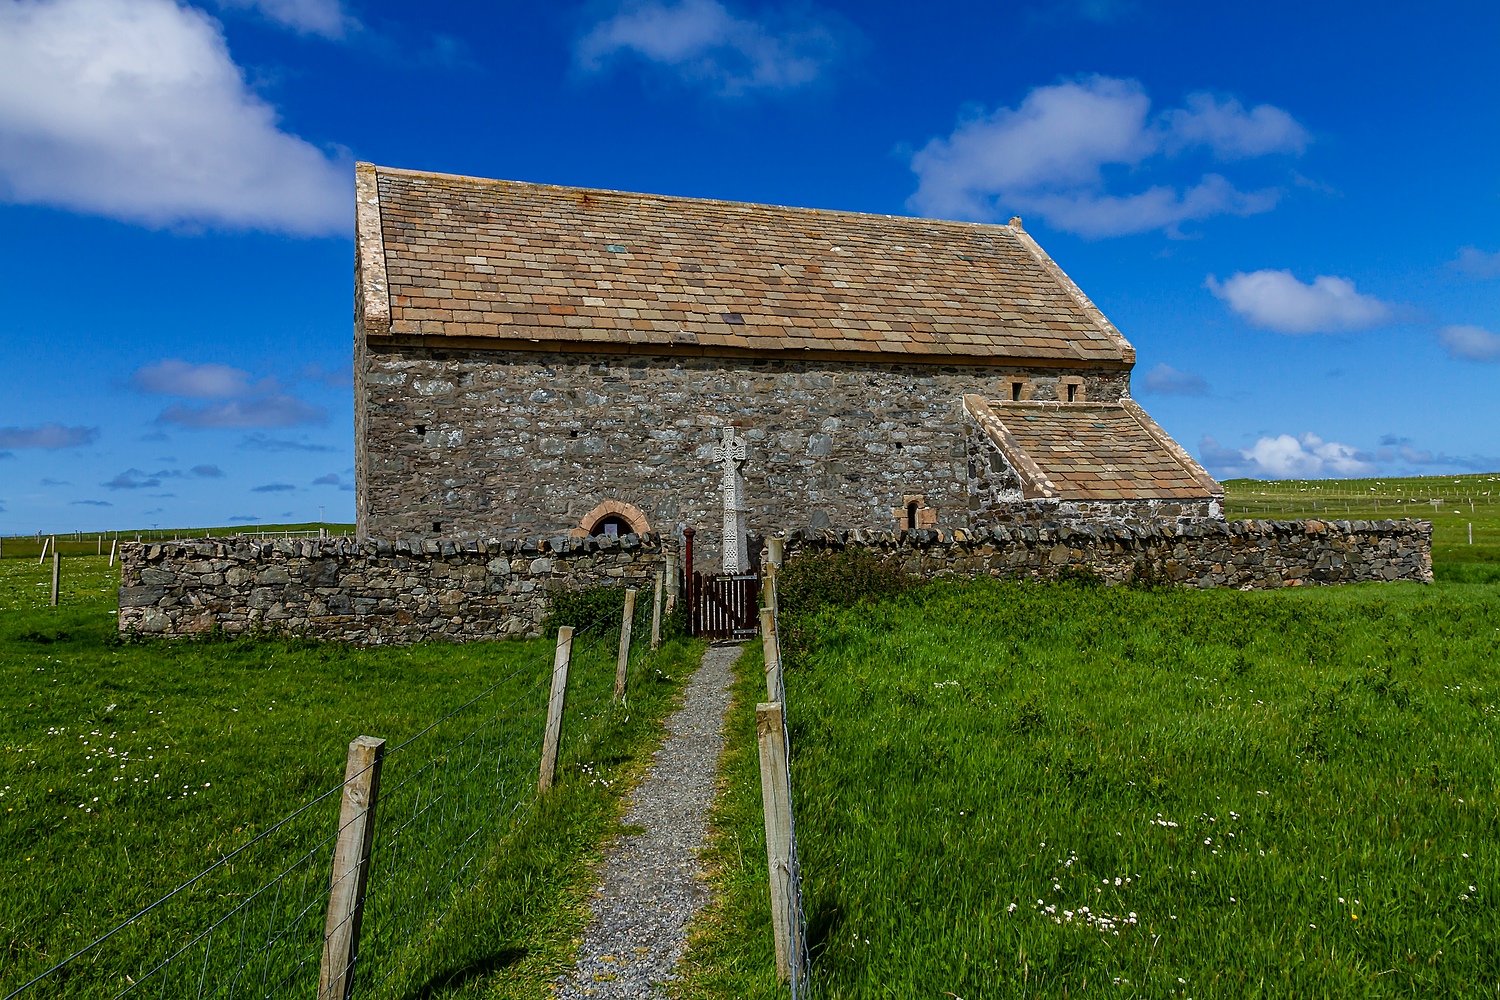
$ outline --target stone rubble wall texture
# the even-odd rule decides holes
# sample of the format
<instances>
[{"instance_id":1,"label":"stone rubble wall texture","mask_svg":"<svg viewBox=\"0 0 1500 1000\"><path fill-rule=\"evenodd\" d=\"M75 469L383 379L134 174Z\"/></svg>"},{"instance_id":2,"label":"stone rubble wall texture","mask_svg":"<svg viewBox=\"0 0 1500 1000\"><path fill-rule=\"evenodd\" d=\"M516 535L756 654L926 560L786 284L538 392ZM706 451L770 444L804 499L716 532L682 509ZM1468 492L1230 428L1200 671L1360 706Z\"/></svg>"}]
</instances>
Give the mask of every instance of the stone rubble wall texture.
<instances>
[{"instance_id":1,"label":"stone rubble wall texture","mask_svg":"<svg viewBox=\"0 0 1500 1000\"><path fill-rule=\"evenodd\" d=\"M289 633L362 645L401 644L427 640L472 641L538 633L555 591L607 584L651 588L664 562L660 537L627 535L622 538L562 538L498 541L356 542L350 539L264 542L242 538L123 544L119 626L122 633L168 636L256 632Z\"/></svg>"},{"instance_id":2,"label":"stone rubble wall texture","mask_svg":"<svg viewBox=\"0 0 1500 1000\"><path fill-rule=\"evenodd\" d=\"M555 591L599 585L633 585L646 591L666 559L661 537L628 535L620 539L560 537L519 541L254 541L242 538L123 545L119 629L126 634L185 636L208 633L281 632L366 645L434 640L469 641L537 633ZM1199 588L1277 589L1292 586L1401 581L1432 582L1431 523L1423 521L1206 521L1139 526L1077 523L992 525L976 529L889 531L799 529L786 535L785 556L861 547L921 578L949 576L1051 579L1071 568L1087 568L1112 585L1145 576Z\"/></svg>"},{"instance_id":3,"label":"stone rubble wall texture","mask_svg":"<svg viewBox=\"0 0 1500 1000\"><path fill-rule=\"evenodd\" d=\"M362 345L356 371L359 537L471 538L565 533L605 499L632 504L648 516L651 530L679 538L683 526L695 525L703 564L718 562L721 475L711 456L726 424L738 424L751 452L745 468L749 530L763 534L774 528L849 526L888 528L905 495L922 495L940 524L969 524L967 425L961 402L964 392L1008 394L1011 379L1024 377L1032 394L1054 392L1059 378L1081 378L1089 399L1118 399L1129 391L1129 371L899 363L889 364L445 349Z\"/></svg>"},{"instance_id":4,"label":"stone rubble wall texture","mask_svg":"<svg viewBox=\"0 0 1500 1000\"><path fill-rule=\"evenodd\" d=\"M1203 589L1229 587L1254 591L1296 586L1399 581L1432 582L1431 522L1408 519L1397 521L1201 521L1137 526L1078 523L995 525L972 530L889 532L799 530L788 536L784 558L861 546L879 558L896 560L907 573L925 579L946 576L1052 579L1068 570L1089 569L1110 585L1147 577Z\"/></svg>"}]
</instances>

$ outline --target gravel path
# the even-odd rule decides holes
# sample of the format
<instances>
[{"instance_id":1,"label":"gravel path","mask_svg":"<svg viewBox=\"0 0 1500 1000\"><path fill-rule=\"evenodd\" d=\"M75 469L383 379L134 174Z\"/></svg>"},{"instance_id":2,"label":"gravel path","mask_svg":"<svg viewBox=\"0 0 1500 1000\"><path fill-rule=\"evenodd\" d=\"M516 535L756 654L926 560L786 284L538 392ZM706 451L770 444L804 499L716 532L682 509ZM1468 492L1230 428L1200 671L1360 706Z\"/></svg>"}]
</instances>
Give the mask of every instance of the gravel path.
<instances>
[{"instance_id":1,"label":"gravel path","mask_svg":"<svg viewBox=\"0 0 1500 1000\"><path fill-rule=\"evenodd\" d=\"M738 646L711 646L686 687L684 704L667 721L667 737L643 780L633 792L624 823L645 829L641 834L624 837L607 849L601 884L592 902L593 918L585 929L574 972L556 981L556 995L565 998L653 998L666 996L655 984L673 977L673 969L685 950L687 924L708 899L698 855L706 840L708 812L724 742L722 726L730 701L733 664L741 653Z\"/></svg>"}]
</instances>

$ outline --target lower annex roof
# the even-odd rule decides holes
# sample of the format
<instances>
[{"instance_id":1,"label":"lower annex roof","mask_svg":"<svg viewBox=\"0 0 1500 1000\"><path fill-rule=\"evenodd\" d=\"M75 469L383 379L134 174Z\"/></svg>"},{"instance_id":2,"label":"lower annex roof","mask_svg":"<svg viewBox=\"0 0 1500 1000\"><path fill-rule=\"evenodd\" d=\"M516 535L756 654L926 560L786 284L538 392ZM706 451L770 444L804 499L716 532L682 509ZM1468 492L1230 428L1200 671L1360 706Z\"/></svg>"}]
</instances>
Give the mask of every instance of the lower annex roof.
<instances>
[{"instance_id":1,"label":"lower annex roof","mask_svg":"<svg viewBox=\"0 0 1500 1000\"><path fill-rule=\"evenodd\" d=\"M964 396L964 406L1021 478L1025 498L1051 498L1076 501L1144 499L1177 500L1222 497L1222 487L1138 406L1128 398L1113 403L1017 401L993 401L977 395Z\"/></svg>"}]
</instances>

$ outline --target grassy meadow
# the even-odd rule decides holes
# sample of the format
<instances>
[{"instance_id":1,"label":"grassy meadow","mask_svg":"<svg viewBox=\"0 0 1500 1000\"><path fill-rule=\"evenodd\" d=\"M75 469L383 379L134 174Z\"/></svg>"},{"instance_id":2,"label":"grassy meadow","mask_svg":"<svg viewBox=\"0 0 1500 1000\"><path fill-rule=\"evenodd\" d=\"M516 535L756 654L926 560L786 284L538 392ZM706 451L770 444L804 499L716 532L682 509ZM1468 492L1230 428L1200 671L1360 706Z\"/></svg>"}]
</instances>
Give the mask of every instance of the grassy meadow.
<instances>
[{"instance_id":1,"label":"grassy meadow","mask_svg":"<svg viewBox=\"0 0 1500 1000\"><path fill-rule=\"evenodd\" d=\"M786 610L783 630L805 638L785 673L814 998L1062 996L1093 993L1125 997L1494 997L1500 989L1500 936L1493 919L1500 865L1500 515L1492 491L1500 475L1443 479L1225 484L1228 517L1357 519L1420 515L1434 521L1435 585L1361 585L1270 593L1151 591L975 581L934 583L851 607ZM759 647L742 657L709 859L719 896L698 926L678 995L685 998L780 996L774 977L753 704L765 698Z\"/></svg>"},{"instance_id":2,"label":"grassy meadow","mask_svg":"<svg viewBox=\"0 0 1500 1000\"><path fill-rule=\"evenodd\" d=\"M1462 476L1355 480L1299 480L1277 481L1231 480L1224 483L1226 516L1232 518L1294 518L1313 517L1336 520L1417 517L1434 523L1433 551L1437 577L1458 582L1500 582L1500 473Z\"/></svg>"},{"instance_id":3,"label":"grassy meadow","mask_svg":"<svg viewBox=\"0 0 1500 1000\"><path fill-rule=\"evenodd\" d=\"M1500 935L1493 917L1500 877L1500 587L1455 584L1364 586L1290 593L1160 592L982 581L932 584L874 605L822 611L815 643L786 673L796 812L816 997L995 997L1085 994L1155 997L1492 997L1500 983ZM684 997L775 996L752 704L765 696L758 648L743 657L712 858L721 895L695 940Z\"/></svg>"},{"instance_id":4,"label":"grassy meadow","mask_svg":"<svg viewBox=\"0 0 1500 1000\"><path fill-rule=\"evenodd\" d=\"M342 780L348 740L365 733L388 739L361 969L371 996L545 996L550 978L570 966L592 859L617 823L620 793L654 746L664 717L699 653L695 643L671 643L649 658L642 643L633 663L628 707L610 709L616 636L581 636L576 646L557 788L539 803L532 800L553 650L549 640L375 649L279 639L120 643L113 624L118 570L91 556L65 557L61 608L47 608L50 568L19 558L0 562L0 885L0 996L238 848L230 862L79 962L69 975L40 984L24 996L113 996L167 954L189 946L167 973L146 981L157 994L195 995L199 972L243 965L240 983L266 995L307 995L316 976L328 877L326 855L337 818L337 795L317 798ZM191 937L243 901L248 908L195 944ZM311 801L314 805L268 834L273 824ZM279 873L274 892L253 892Z\"/></svg>"}]
</instances>

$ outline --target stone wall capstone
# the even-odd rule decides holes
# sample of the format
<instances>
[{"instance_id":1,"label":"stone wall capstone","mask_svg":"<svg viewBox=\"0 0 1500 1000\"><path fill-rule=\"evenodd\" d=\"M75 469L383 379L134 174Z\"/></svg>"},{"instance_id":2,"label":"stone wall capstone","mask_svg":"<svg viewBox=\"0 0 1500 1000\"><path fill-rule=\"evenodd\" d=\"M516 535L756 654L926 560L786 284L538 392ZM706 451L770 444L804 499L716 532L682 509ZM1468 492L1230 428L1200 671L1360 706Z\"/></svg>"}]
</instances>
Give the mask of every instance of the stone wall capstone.
<instances>
[{"instance_id":1,"label":"stone wall capstone","mask_svg":"<svg viewBox=\"0 0 1500 1000\"><path fill-rule=\"evenodd\" d=\"M650 587L663 563L663 541L656 535L476 541L252 540L244 537L123 544L119 626L120 632L164 636L256 632L296 634L363 645L402 644L426 640L473 641L536 634L551 605L552 592L603 584Z\"/></svg>"},{"instance_id":2,"label":"stone wall capstone","mask_svg":"<svg viewBox=\"0 0 1500 1000\"><path fill-rule=\"evenodd\" d=\"M1053 579L1070 570L1089 569L1109 585L1147 578L1204 589L1229 587L1253 591L1295 586L1397 581L1432 582L1431 522L1406 519L1397 521L1328 521L1208 520L1137 525L1073 523L991 525L974 529L900 531L795 531L784 542L784 558L861 546L879 558L897 560L907 573L925 579L945 576Z\"/></svg>"}]
</instances>

